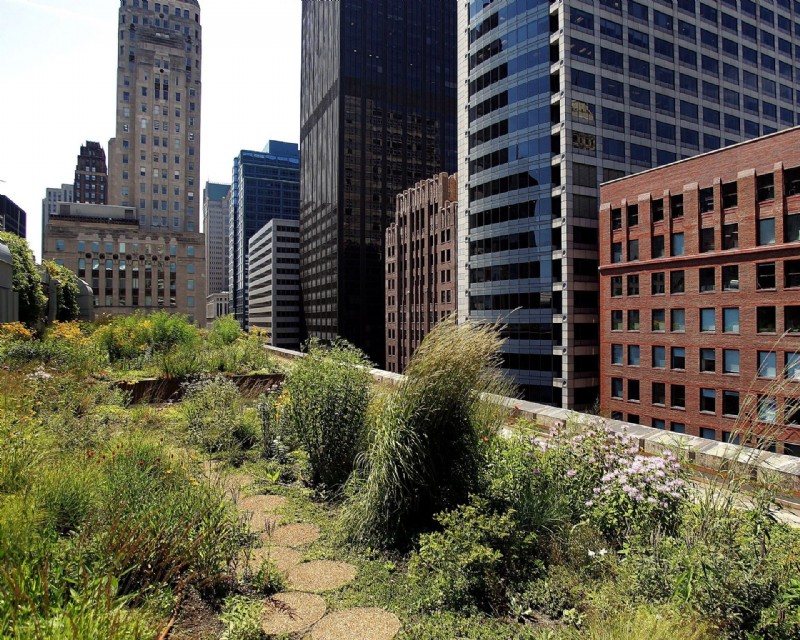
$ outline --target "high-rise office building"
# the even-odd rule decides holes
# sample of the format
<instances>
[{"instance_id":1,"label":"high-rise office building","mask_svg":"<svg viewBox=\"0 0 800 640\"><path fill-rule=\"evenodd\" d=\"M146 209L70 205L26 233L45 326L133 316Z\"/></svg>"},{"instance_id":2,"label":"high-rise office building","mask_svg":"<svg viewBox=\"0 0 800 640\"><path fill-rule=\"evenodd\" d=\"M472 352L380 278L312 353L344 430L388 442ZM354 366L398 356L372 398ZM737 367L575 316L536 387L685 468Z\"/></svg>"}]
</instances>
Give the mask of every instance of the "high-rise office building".
<instances>
[{"instance_id":1,"label":"high-rise office building","mask_svg":"<svg viewBox=\"0 0 800 640\"><path fill-rule=\"evenodd\" d=\"M0 195L0 231L5 231L13 233L22 238L26 238L26 226L27 216L25 211L5 195Z\"/></svg>"},{"instance_id":2,"label":"high-rise office building","mask_svg":"<svg viewBox=\"0 0 800 640\"><path fill-rule=\"evenodd\" d=\"M108 172L106 162L106 154L100 143L88 141L81 148L77 161L74 182L74 201L81 203L87 203L104 205L108 203Z\"/></svg>"},{"instance_id":3,"label":"high-rise office building","mask_svg":"<svg viewBox=\"0 0 800 640\"><path fill-rule=\"evenodd\" d=\"M200 156L201 40L200 10L198 0L175 0L163 3L146 0L120 0L117 58L117 102L116 135L109 143L109 166L108 209L100 205L59 205L60 219L53 215L44 230L45 257L58 260L92 280L96 305L109 314L127 313L136 308L149 309L163 308L183 313L203 324L205 320L205 249L199 226L199 199L198 184Z\"/></svg>"},{"instance_id":4,"label":"high-rise office building","mask_svg":"<svg viewBox=\"0 0 800 640\"><path fill-rule=\"evenodd\" d=\"M443 173L419 183L398 195L395 220L386 231L385 307L386 319L386 370L401 373L405 370L414 352L434 326L456 311L456 278L457 200L458 193L457 176Z\"/></svg>"},{"instance_id":5,"label":"high-rise office building","mask_svg":"<svg viewBox=\"0 0 800 640\"><path fill-rule=\"evenodd\" d=\"M229 237L230 185L207 182L203 194L203 222L206 262L206 282L208 295L225 292L229 292L228 278L229 274Z\"/></svg>"},{"instance_id":6,"label":"high-rise office building","mask_svg":"<svg viewBox=\"0 0 800 640\"><path fill-rule=\"evenodd\" d=\"M785 0L767 6L748 0L738 3L707 3L690 0L650 3L617 0L548 2L544 0L472 1L459 4L459 247L459 318L507 319L510 331L505 363L529 399L573 409L593 405L599 395L598 186L602 182L793 125L800 110L793 57L800 42L794 25L800 22L800 7ZM477 279L491 266L492 281Z\"/></svg>"},{"instance_id":7,"label":"high-rise office building","mask_svg":"<svg viewBox=\"0 0 800 640\"><path fill-rule=\"evenodd\" d=\"M297 220L299 216L300 158L297 144L270 140L262 152L252 151L242 151L234 161L230 199L229 228L229 262L230 310L246 329L248 325L248 246L253 235L274 218Z\"/></svg>"},{"instance_id":8,"label":"high-rise office building","mask_svg":"<svg viewBox=\"0 0 800 640\"><path fill-rule=\"evenodd\" d=\"M340 335L365 350L374 361L381 364L385 358L384 266L385 231L393 219L396 194L441 171L454 172L456 164L455 120L456 116L456 8L450 0L348 0L344 2L303 1L302 19L301 150L302 158L300 236L302 297L308 335L330 340Z\"/></svg>"},{"instance_id":9,"label":"high-rise office building","mask_svg":"<svg viewBox=\"0 0 800 640\"><path fill-rule=\"evenodd\" d=\"M274 218L253 236L249 242L248 309L249 326L265 330L269 333L268 343L274 346L298 350L302 337L299 276L299 221Z\"/></svg>"},{"instance_id":10,"label":"high-rise office building","mask_svg":"<svg viewBox=\"0 0 800 640\"><path fill-rule=\"evenodd\" d=\"M58 212L58 207L61 202L68 203L73 202L74 196L74 188L73 184L62 184L60 188L47 188L45 197L42 201L42 230L46 228L50 216Z\"/></svg>"}]
</instances>

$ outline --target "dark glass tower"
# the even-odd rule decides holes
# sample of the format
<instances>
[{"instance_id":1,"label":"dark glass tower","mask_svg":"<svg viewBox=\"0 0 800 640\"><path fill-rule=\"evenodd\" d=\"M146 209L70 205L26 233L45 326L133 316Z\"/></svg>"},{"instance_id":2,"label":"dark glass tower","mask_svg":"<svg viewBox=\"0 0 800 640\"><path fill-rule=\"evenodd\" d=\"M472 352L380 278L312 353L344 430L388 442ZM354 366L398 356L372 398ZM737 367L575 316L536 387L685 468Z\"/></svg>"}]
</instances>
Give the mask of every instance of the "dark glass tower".
<instances>
[{"instance_id":1,"label":"dark glass tower","mask_svg":"<svg viewBox=\"0 0 800 640\"><path fill-rule=\"evenodd\" d=\"M456 5L449 0L343 0L339 2L304 0L302 23L301 166L300 240L302 297L308 335L328 340L341 335L364 350L379 365L384 360L384 232L393 218L396 194L439 172L453 172L456 166Z\"/></svg>"}]
</instances>

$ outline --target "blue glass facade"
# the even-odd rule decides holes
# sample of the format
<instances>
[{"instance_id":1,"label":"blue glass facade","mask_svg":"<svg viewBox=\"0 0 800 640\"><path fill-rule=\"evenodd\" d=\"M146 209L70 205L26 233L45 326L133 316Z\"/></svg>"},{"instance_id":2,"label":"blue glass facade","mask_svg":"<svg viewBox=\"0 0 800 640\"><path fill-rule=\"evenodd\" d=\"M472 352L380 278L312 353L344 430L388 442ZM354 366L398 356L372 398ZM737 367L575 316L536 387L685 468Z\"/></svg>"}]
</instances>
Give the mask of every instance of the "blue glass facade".
<instances>
[{"instance_id":1,"label":"blue glass facade","mask_svg":"<svg viewBox=\"0 0 800 640\"><path fill-rule=\"evenodd\" d=\"M253 235L274 218L299 220L300 156L297 144L274 141L270 141L263 151L242 151L234 161L232 180L230 228L231 274L231 311L245 328L248 324L248 298L247 294L248 260L248 244Z\"/></svg>"}]
</instances>

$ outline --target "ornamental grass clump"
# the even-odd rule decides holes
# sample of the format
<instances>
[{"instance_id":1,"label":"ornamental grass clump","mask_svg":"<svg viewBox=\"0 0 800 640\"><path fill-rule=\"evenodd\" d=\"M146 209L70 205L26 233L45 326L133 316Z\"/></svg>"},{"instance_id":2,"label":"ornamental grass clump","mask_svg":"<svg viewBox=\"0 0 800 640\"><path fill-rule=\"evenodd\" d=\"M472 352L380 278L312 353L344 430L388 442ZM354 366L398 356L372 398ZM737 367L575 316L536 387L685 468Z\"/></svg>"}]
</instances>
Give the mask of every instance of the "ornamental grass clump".
<instances>
[{"instance_id":1,"label":"ornamental grass clump","mask_svg":"<svg viewBox=\"0 0 800 640\"><path fill-rule=\"evenodd\" d=\"M450 319L435 328L417 349L406 371L406 378L389 397L384 408L370 428L367 446L346 489L347 500L342 518L344 531L351 540L374 546L406 546L415 535L434 526L434 514L452 509L466 502L470 493L480 493L483 474L483 438L490 438L508 413L501 405L485 411L486 393L513 397L514 389L502 374L500 349L503 342L497 326L467 323L459 325Z\"/></svg>"},{"instance_id":2,"label":"ornamental grass clump","mask_svg":"<svg viewBox=\"0 0 800 640\"><path fill-rule=\"evenodd\" d=\"M371 379L369 362L364 354L344 341L337 341L328 348L313 339L309 344L306 357L298 361L286 375L285 386L286 397L282 412L282 429L286 442L300 445L308 454L312 472L312 481L334 488L342 486L349 477L362 444L370 396Z\"/></svg>"}]
</instances>

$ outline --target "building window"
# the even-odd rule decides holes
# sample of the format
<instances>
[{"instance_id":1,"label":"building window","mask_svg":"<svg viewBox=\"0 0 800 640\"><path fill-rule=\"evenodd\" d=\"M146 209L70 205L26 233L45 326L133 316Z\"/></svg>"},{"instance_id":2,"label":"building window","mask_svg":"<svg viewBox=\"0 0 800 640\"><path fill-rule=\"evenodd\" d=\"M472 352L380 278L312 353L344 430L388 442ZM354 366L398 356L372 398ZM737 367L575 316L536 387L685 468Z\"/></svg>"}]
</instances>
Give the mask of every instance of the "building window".
<instances>
[{"instance_id":1,"label":"building window","mask_svg":"<svg viewBox=\"0 0 800 640\"><path fill-rule=\"evenodd\" d=\"M739 272L738 265L722 266L722 285L723 291L739 291Z\"/></svg>"},{"instance_id":2,"label":"building window","mask_svg":"<svg viewBox=\"0 0 800 640\"><path fill-rule=\"evenodd\" d=\"M756 287L759 290L768 290L776 288L775 267L774 261L769 263L761 263L756 265L757 276Z\"/></svg>"},{"instance_id":3,"label":"building window","mask_svg":"<svg viewBox=\"0 0 800 640\"><path fill-rule=\"evenodd\" d=\"M658 235L653 237L652 242L652 257L653 259L665 257L665 235Z\"/></svg>"},{"instance_id":4,"label":"building window","mask_svg":"<svg viewBox=\"0 0 800 640\"><path fill-rule=\"evenodd\" d=\"M774 423L777 417L777 399L770 396L760 396L758 402L758 419L763 422Z\"/></svg>"},{"instance_id":5,"label":"building window","mask_svg":"<svg viewBox=\"0 0 800 640\"><path fill-rule=\"evenodd\" d=\"M623 225L622 224L622 208L613 208L611 211L612 230L621 230Z\"/></svg>"},{"instance_id":6,"label":"building window","mask_svg":"<svg viewBox=\"0 0 800 640\"><path fill-rule=\"evenodd\" d=\"M629 227L637 226L639 223L638 209L638 205L633 205L629 204L627 207L627 218Z\"/></svg>"},{"instance_id":7,"label":"building window","mask_svg":"<svg viewBox=\"0 0 800 640\"><path fill-rule=\"evenodd\" d=\"M796 352L792 353L786 353L786 363L785 374L787 379L792 380L800 380L800 352Z\"/></svg>"},{"instance_id":8,"label":"building window","mask_svg":"<svg viewBox=\"0 0 800 640\"><path fill-rule=\"evenodd\" d=\"M764 378L773 379L777 377L777 361L775 352L758 351L758 378Z\"/></svg>"},{"instance_id":9,"label":"building window","mask_svg":"<svg viewBox=\"0 0 800 640\"><path fill-rule=\"evenodd\" d=\"M671 332L684 332L686 328L685 323L685 309L671 309Z\"/></svg>"},{"instance_id":10,"label":"building window","mask_svg":"<svg viewBox=\"0 0 800 640\"><path fill-rule=\"evenodd\" d=\"M722 392L722 414L728 417L739 417L740 397L739 392L726 390Z\"/></svg>"},{"instance_id":11,"label":"building window","mask_svg":"<svg viewBox=\"0 0 800 640\"><path fill-rule=\"evenodd\" d=\"M716 440L716 431L711 428L700 428L700 434L702 438L713 440ZM702 403L702 398L701 401Z\"/></svg>"},{"instance_id":12,"label":"building window","mask_svg":"<svg viewBox=\"0 0 800 640\"><path fill-rule=\"evenodd\" d=\"M612 398L617 399L623 399L623 378L612 378L611 383L611 394Z\"/></svg>"},{"instance_id":13,"label":"building window","mask_svg":"<svg viewBox=\"0 0 800 640\"><path fill-rule=\"evenodd\" d=\"M684 206L683 195L673 195L670 199L671 219L679 219L684 217Z\"/></svg>"},{"instance_id":14,"label":"building window","mask_svg":"<svg viewBox=\"0 0 800 640\"><path fill-rule=\"evenodd\" d=\"M704 308L700 310L700 328L701 332L713 332L716 330L715 323L715 308Z\"/></svg>"},{"instance_id":15,"label":"building window","mask_svg":"<svg viewBox=\"0 0 800 640\"><path fill-rule=\"evenodd\" d=\"M686 434L686 427L684 423L675 422L671 422L670 428L672 432L680 434Z\"/></svg>"},{"instance_id":16,"label":"building window","mask_svg":"<svg viewBox=\"0 0 800 640\"><path fill-rule=\"evenodd\" d=\"M800 241L800 213L793 214L786 215L785 234L786 242L793 242Z\"/></svg>"},{"instance_id":17,"label":"building window","mask_svg":"<svg viewBox=\"0 0 800 640\"><path fill-rule=\"evenodd\" d=\"M651 422L652 428L664 430L665 430L666 427L665 422L663 419L652 418L652 424Z\"/></svg>"},{"instance_id":18,"label":"building window","mask_svg":"<svg viewBox=\"0 0 800 640\"><path fill-rule=\"evenodd\" d=\"M665 332L665 309L652 309L652 319L651 330L654 332Z\"/></svg>"},{"instance_id":19,"label":"building window","mask_svg":"<svg viewBox=\"0 0 800 640\"><path fill-rule=\"evenodd\" d=\"M699 271L699 292L711 292L715 291L715 270L714 266L709 268L701 268Z\"/></svg>"},{"instance_id":20,"label":"building window","mask_svg":"<svg viewBox=\"0 0 800 640\"><path fill-rule=\"evenodd\" d=\"M758 227L758 245L762 246L775 244L775 218L768 218L766 219L759 220Z\"/></svg>"},{"instance_id":21,"label":"building window","mask_svg":"<svg viewBox=\"0 0 800 640\"><path fill-rule=\"evenodd\" d=\"M765 307L757 307L757 333L775 333L777 328L776 321L776 308L773 306L769 306Z\"/></svg>"},{"instance_id":22,"label":"building window","mask_svg":"<svg viewBox=\"0 0 800 640\"><path fill-rule=\"evenodd\" d=\"M65 244L63 239L57 239L55 243L56 251L63 252L65 249Z\"/></svg>"},{"instance_id":23,"label":"building window","mask_svg":"<svg viewBox=\"0 0 800 640\"><path fill-rule=\"evenodd\" d=\"M715 349L700 349L700 372L709 372L714 373L716 370L716 353Z\"/></svg>"},{"instance_id":24,"label":"building window","mask_svg":"<svg viewBox=\"0 0 800 640\"><path fill-rule=\"evenodd\" d=\"M678 370L685 370L686 360L686 354L685 347L671 347L671 369Z\"/></svg>"},{"instance_id":25,"label":"building window","mask_svg":"<svg viewBox=\"0 0 800 640\"><path fill-rule=\"evenodd\" d=\"M699 210L701 214L711 212L714 210L714 192L713 187L707 187L709 188L700 189L699 194Z\"/></svg>"},{"instance_id":26,"label":"building window","mask_svg":"<svg viewBox=\"0 0 800 640\"><path fill-rule=\"evenodd\" d=\"M622 297L623 293L622 276L615 276L611 278L611 297Z\"/></svg>"},{"instance_id":27,"label":"building window","mask_svg":"<svg viewBox=\"0 0 800 640\"><path fill-rule=\"evenodd\" d=\"M784 263L785 285L786 288L791 288L800 287L800 261L796 260L789 260Z\"/></svg>"},{"instance_id":28,"label":"building window","mask_svg":"<svg viewBox=\"0 0 800 640\"><path fill-rule=\"evenodd\" d=\"M619 344L611 344L611 363L614 365L624 365L623 352L623 345Z\"/></svg>"},{"instance_id":29,"label":"building window","mask_svg":"<svg viewBox=\"0 0 800 640\"><path fill-rule=\"evenodd\" d=\"M758 202L762 202L769 201L774 199L774 174L767 174L757 177L757 192Z\"/></svg>"},{"instance_id":30,"label":"building window","mask_svg":"<svg viewBox=\"0 0 800 640\"><path fill-rule=\"evenodd\" d=\"M700 236L700 253L713 252L715 249L715 228L702 228Z\"/></svg>"},{"instance_id":31,"label":"building window","mask_svg":"<svg viewBox=\"0 0 800 640\"><path fill-rule=\"evenodd\" d=\"M685 251L684 233L680 232L681 233L673 233L671 237L671 256L683 256Z\"/></svg>"},{"instance_id":32,"label":"building window","mask_svg":"<svg viewBox=\"0 0 800 640\"><path fill-rule=\"evenodd\" d=\"M622 263L622 242L617 242L612 244L612 263Z\"/></svg>"},{"instance_id":33,"label":"building window","mask_svg":"<svg viewBox=\"0 0 800 640\"><path fill-rule=\"evenodd\" d=\"M630 240L628 243L628 261L635 261L639 260L639 244L638 240Z\"/></svg>"},{"instance_id":34,"label":"building window","mask_svg":"<svg viewBox=\"0 0 800 640\"><path fill-rule=\"evenodd\" d=\"M623 331L623 314L622 310L611 310L611 325L612 331Z\"/></svg>"},{"instance_id":35,"label":"building window","mask_svg":"<svg viewBox=\"0 0 800 640\"><path fill-rule=\"evenodd\" d=\"M723 308L723 333L733 333L738 334L740 325L739 320L740 316L739 312L739 308Z\"/></svg>"},{"instance_id":36,"label":"building window","mask_svg":"<svg viewBox=\"0 0 800 640\"><path fill-rule=\"evenodd\" d=\"M651 295L658 295L665 294L665 272L656 272L651 274Z\"/></svg>"},{"instance_id":37,"label":"building window","mask_svg":"<svg viewBox=\"0 0 800 640\"><path fill-rule=\"evenodd\" d=\"M666 368L666 347L662 346L653 346L652 351L652 364L653 368Z\"/></svg>"},{"instance_id":38,"label":"building window","mask_svg":"<svg viewBox=\"0 0 800 640\"><path fill-rule=\"evenodd\" d=\"M628 310L628 331L640 331L640 310Z\"/></svg>"},{"instance_id":39,"label":"building window","mask_svg":"<svg viewBox=\"0 0 800 640\"><path fill-rule=\"evenodd\" d=\"M678 271L674 271L670 272L670 294L681 294L685 292L685 272L682 270Z\"/></svg>"},{"instance_id":40,"label":"building window","mask_svg":"<svg viewBox=\"0 0 800 640\"><path fill-rule=\"evenodd\" d=\"M671 385L671 408L685 409L685 387L682 385Z\"/></svg>"},{"instance_id":41,"label":"building window","mask_svg":"<svg viewBox=\"0 0 800 640\"><path fill-rule=\"evenodd\" d=\"M652 385L652 404L662 406L666 404L666 392L665 387L667 386L663 383L655 382Z\"/></svg>"},{"instance_id":42,"label":"building window","mask_svg":"<svg viewBox=\"0 0 800 640\"><path fill-rule=\"evenodd\" d=\"M664 204L663 197L652 201L651 209L652 211L652 222L659 222L664 220Z\"/></svg>"},{"instance_id":43,"label":"building window","mask_svg":"<svg viewBox=\"0 0 800 640\"><path fill-rule=\"evenodd\" d=\"M723 242L722 246L723 250L737 249L739 245L738 240L738 223L732 223L723 225Z\"/></svg>"},{"instance_id":44,"label":"building window","mask_svg":"<svg viewBox=\"0 0 800 640\"><path fill-rule=\"evenodd\" d=\"M640 347L637 345L629 345L628 350L628 366L640 366Z\"/></svg>"},{"instance_id":45,"label":"building window","mask_svg":"<svg viewBox=\"0 0 800 640\"><path fill-rule=\"evenodd\" d=\"M639 296L639 275L627 275L627 296Z\"/></svg>"},{"instance_id":46,"label":"building window","mask_svg":"<svg viewBox=\"0 0 800 640\"><path fill-rule=\"evenodd\" d=\"M628 379L628 401L635 402L640 402L640 384L639 380L633 379Z\"/></svg>"},{"instance_id":47,"label":"building window","mask_svg":"<svg viewBox=\"0 0 800 640\"><path fill-rule=\"evenodd\" d=\"M785 320L785 331L794 334L800 333L800 306L786 306L784 310Z\"/></svg>"},{"instance_id":48,"label":"building window","mask_svg":"<svg viewBox=\"0 0 800 640\"><path fill-rule=\"evenodd\" d=\"M722 183L722 203L723 209L733 208L738 206L738 182ZM737 99L737 109L738 107L738 97Z\"/></svg>"},{"instance_id":49,"label":"building window","mask_svg":"<svg viewBox=\"0 0 800 640\"><path fill-rule=\"evenodd\" d=\"M714 389L702 388L700 390L700 411L714 413L716 412L716 392Z\"/></svg>"},{"instance_id":50,"label":"building window","mask_svg":"<svg viewBox=\"0 0 800 640\"><path fill-rule=\"evenodd\" d=\"M732 374L740 374L740 359L739 350L733 350L727 349L723 351L723 373Z\"/></svg>"}]
</instances>

